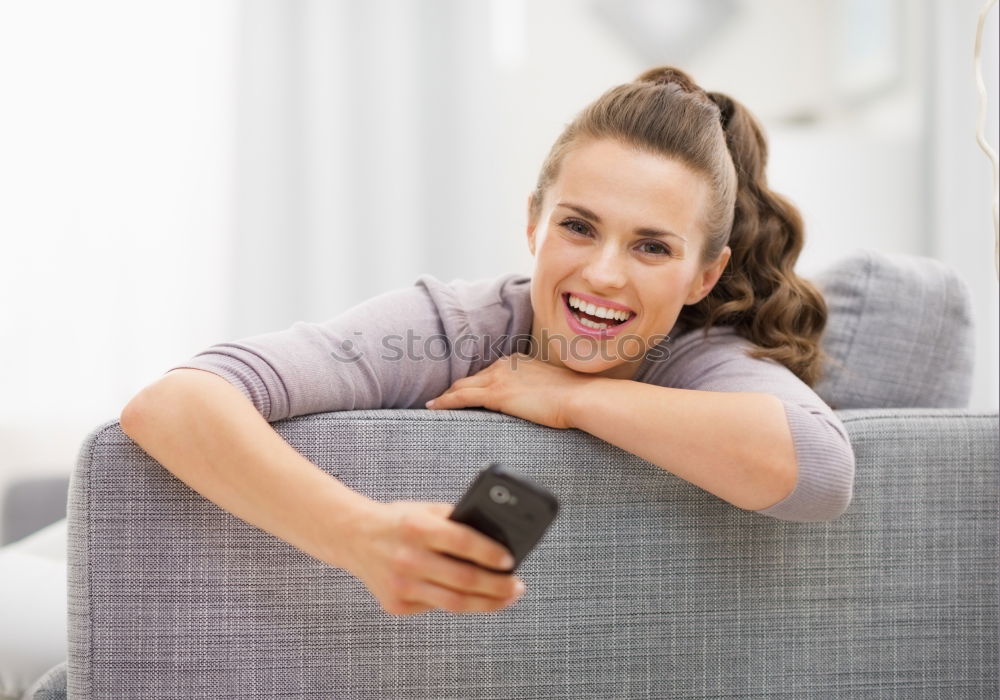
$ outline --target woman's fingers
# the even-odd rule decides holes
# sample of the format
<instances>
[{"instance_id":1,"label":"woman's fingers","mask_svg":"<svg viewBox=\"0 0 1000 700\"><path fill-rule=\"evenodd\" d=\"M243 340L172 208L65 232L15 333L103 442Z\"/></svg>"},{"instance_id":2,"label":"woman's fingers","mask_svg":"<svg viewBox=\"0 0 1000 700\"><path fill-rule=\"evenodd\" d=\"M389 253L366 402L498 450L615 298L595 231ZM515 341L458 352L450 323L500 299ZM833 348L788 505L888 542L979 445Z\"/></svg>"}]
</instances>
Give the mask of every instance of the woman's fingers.
<instances>
[{"instance_id":1,"label":"woman's fingers","mask_svg":"<svg viewBox=\"0 0 1000 700\"><path fill-rule=\"evenodd\" d=\"M508 570L513 566L513 559L506 547L467 525L444 518L427 518L412 514L407 514L402 517L401 529L410 540L441 553L452 555L489 569Z\"/></svg>"},{"instance_id":2,"label":"woman's fingers","mask_svg":"<svg viewBox=\"0 0 1000 700\"><path fill-rule=\"evenodd\" d=\"M435 609L435 606L422 603L415 603L403 601L399 601L391 610L386 610L393 614L402 616L418 614L430 610ZM383 604L383 609L387 608Z\"/></svg>"},{"instance_id":3,"label":"woman's fingers","mask_svg":"<svg viewBox=\"0 0 1000 700\"><path fill-rule=\"evenodd\" d=\"M434 513L443 517L449 517L454 510L454 506L450 503L438 502L428 502L428 508Z\"/></svg>"},{"instance_id":4,"label":"woman's fingers","mask_svg":"<svg viewBox=\"0 0 1000 700\"><path fill-rule=\"evenodd\" d=\"M422 557L416 565L422 573L425 580L461 593L481 595L504 600L520 595L523 591L523 585L519 588L520 581L512 575L491 572L473 564L429 552L426 557Z\"/></svg>"},{"instance_id":5,"label":"woman's fingers","mask_svg":"<svg viewBox=\"0 0 1000 700\"><path fill-rule=\"evenodd\" d=\"M470 527L450 520L427 524L423 522L407 519L403 530L418 543L422 542L425 548L422 555L418 546L415 556L408 554L397 564L415 574L423 572L424 578L459 591L467 591L500 598L507 598L515 593L517 581L512 575L488 571L487 569L505 570L510 568L512 562L507 559L510 555L506 548Z\"/></svg>"},{"instance_id":6,"label":"woman's fingers","mask_svg":"<svg viewBox=\"0 0 1000 700\"><path fill-rule=\"evenodd\" d=\"M501 598L464 593L420 579L409 579L400 582L396 594L399 598L407 603L415 602L422 605L429 604L424 610L434 607L453 612L492 612L506 607L515 602L517 596Z\"/></svg>"},{"instance_id":7,"label":"woman's fingers","mask_svg":"<svg viewBox=\"0 0 1000 700\"><path fill-rule=\"evenodd\" d=\"M438 551L472 562L486 568L504 571L511 569L514 564L513 556L505 546L468 525L449 520L444 522L443 527L436 528L433 532L432 546Z\"/></svg>"},{"instance_id":8,"label":"woman's fingers","mask_svg":"<svg viewBox=\"0 0 1000 700\"><path fill-rule=\"evenodd\" d=\"M514 603L523 591L523 586L513 575L503 572L512 566L503 559L510 554L505 547L473 528L449 519L455 507L448 503L394 502L383 507L390 527L384 531L375 526L369 547L361 548L354 574L363 579L388 613L399 615L410 615L436 608L457 612L482 612L498 610Z\"/></svg>"},{"instance_id":9,"label":"woman's fingers","mask_svg":"<svg viewBox=\"0 0 1000 700\"><path fill-rule=\"evenodd\" d=\"M459 379L452 383L449 389L451 390L470 387L484 387L489 385L492 381L491 373L485 370L476 374Z\"/></svg>"},{"instance_id":10,"label":"woman's fingers","mask_svg":"<svg viewBox=\"0 0 1000 700\"><path fill-rule=\"evenodd\" d=\"M491 385L493 380L486 370L478 374L460 379L452 383L446 391L433 399L436 404L431 408L444 408L455 403L464 406L466 401L470 401L470 396L477 397L481 395L467 390L474 389L487 389Z\"/></svg>"}]
</instances>

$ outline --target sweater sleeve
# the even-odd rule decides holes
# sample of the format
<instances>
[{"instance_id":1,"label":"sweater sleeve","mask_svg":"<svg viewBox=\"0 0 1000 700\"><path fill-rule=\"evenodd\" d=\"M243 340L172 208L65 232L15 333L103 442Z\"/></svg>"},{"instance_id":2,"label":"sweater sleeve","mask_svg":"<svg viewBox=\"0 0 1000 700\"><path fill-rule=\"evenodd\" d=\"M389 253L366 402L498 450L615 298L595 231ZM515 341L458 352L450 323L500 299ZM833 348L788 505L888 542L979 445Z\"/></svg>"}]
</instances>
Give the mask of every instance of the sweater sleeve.
<instances>
[{"instance_id":1,"label":"sweater sleeve","mask_svg":"<svg viewBox=\"0 0 1000 700\"><path fill-rule=\"evenodd\" d=\"M269 422L319 412L381 408L422 408L425 401L445 391L452 381L447 338L441 316L440 303L450 300L445 285L436 284L434 298L423 283L384 293L365 301L325 322L297 322L287 329L214 345L170 369L191 368L208 371L223 377L243 393ZM449 308L447 313L456 314L459 309Z\"/></svg>"},{"instance_id":2,"label":"sweater sleeve","mask_svg":"<svg viewBox=\"0 0 1000 700\"><path fill-rule=\"evenodd\" d=\"M643 381L678 388L725 392L754 392L774 395L782 402L794 445L798 470L796 485L790 494L772 506L755 512L782 520L806 522L834 520L846 511L852 498L855 464L854 452L843 424L815 392L788 369L774 360L752 358L747 353L752 344L728 328L712 328L707 340L702 338L702 330L693 331L680 337L669 353Z\"/></svg>"}]
</instances>

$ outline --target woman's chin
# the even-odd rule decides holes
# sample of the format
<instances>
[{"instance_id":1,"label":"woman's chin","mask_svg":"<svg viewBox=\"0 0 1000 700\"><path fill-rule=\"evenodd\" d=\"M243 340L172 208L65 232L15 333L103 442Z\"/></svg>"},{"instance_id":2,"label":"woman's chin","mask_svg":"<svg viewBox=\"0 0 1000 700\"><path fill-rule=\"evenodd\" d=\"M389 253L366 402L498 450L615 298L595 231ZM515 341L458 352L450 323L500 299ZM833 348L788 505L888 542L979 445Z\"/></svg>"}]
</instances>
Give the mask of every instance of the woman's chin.
<instances>
[{"instance_id":1,"label":"woman's chin","mask_svg":"<svg viewBox=\"0 0 1000 700\"><path fill-rule=\"evenodd\" d=\"M616 378L625 378L630 377L632 373L630 367L622 362L617 362L577 360L571 359L563 364L568 368L579 373L597 376L602 376Z\"/></svg>"},{"instance_id":2,"label":"woman's chin","mask_svg":"<svg viewBox=\"0 0 1000 700\"><path fill-rule=\"evenodd\" d=\"M612 369L615 365L608 365L605 363L581 362L569 361L564 364L567 368L580 373L597 375Z\"/></svg>"},{"instance_id":3,"label":"woman's chin","mask_svg":"<svg viewBox=\"0 0 1000 700\"><path fill-rule=\"evenodd\" d=\"M555 334L552 338L543 329L542 334L542 345L546 350L539 359L571 370L583 374L621 378L632 378L639 364L631 360L638 359L641 363L641 358L621 358L613 356L618 348L614 347L597 348L593 343L579 343L575 337Z\"/></svg>"},{"instance_id":4,"label":"woman's chin","mask_svg":"<svg viewBox=\"0 0 1000 700\"><path fill-rule=\"evenodd\" d=\"M558 347L558 343L549 347L550 357L558 360L551 363L574 371L586 374L597 375L612 370L617 367L621 366L622 362L615 362L601 359L598 357L593 358L579 357L575 357Z\"/></svg>"}]
</instances>

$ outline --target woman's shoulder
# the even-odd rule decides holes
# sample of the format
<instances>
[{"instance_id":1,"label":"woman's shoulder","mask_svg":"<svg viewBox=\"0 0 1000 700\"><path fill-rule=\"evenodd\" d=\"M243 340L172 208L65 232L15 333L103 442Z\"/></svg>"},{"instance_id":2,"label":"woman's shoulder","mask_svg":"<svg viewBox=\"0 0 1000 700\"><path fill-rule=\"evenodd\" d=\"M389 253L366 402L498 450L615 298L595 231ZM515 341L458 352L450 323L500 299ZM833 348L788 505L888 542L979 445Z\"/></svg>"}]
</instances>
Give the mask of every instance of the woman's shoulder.
<instances>
[{"instance_id":1,"label":"woman's shoulder","mask_svg":"<svg viewBox=\"0 0 1000 700\"><path fill-rule=\"evenodd\" d=\"M711 348L721 354L726 355L743 352L753 347L751 341L739 334L735 327L723 325L706 328L686 326L683 321L678 321L654 348L657 352L650 352L646 360L657 360L664 364L669 360L676 362L701 356Z\"/></svg>"},{"instance_id":2,"label":"woman's shoulder","mask_svg":"<svg viewBox=\"0 0 1000 700\"><path fill-rule=\"evenodd\" d=\"M475 373L500 357L523 350L530 339L533 314L530 297L530 277L519 273L505 273L498 276L471 280L457 279L445 282L430 274L419 275L415 285L426 293L435 308L445 335L455 344L459 344L470 361L469 373Z\"/></svg>"},{"instance_id":3,"label":"woman's shoulder","mask_svg":"<svg viewBox=\"0 0 1000 700\"><path fill-rule=\"evenodd\" d=\"M469 311L488 308L495 305L510 305L529 298L530 286L530 276L511 272L492 277L469 280L458 278L445 282L430 273L421 274L414 284L423 289L434 298L439 299L443 305L452 306Z\"/></svg>"},{"instance_id":4,"label":"woman's shoulder","mask_svg":"<svg viewBox=\"0 0 1000 700\"><path fill-rule=\"evenodd\" d=\"M709 377L723 383L713 386L714 390L740 391L747 381L756 384L760 374L771 375L776 372L782 376L784 368L774 360L754 358L748 353L756 347L750 340L739 334L734 326L714 326L707 329L686 327L678 323L668 337L647 354L645 365L636 379L648 383L679 388L704 388Z\"/></svg>"},{"instance_id":5,"label":"woman's shoulder","mask_svg":"<svg viewBox=\"0 0 1000 700\"><path fill-rule=\"evenodd\" d=\"M478 326L514 326L513 330L519 327L519 321L531 331L531 277L515 272L509 272L501 275L471 280L457 279L445 282L428 273L420 275L414 285L424 290L441 313L442 317L457 315L468 317Z\"/></svg>"},{"instance_id":6,"label":"woman's shoulder","mask_svg":"<svg viewBox=\"0 0 1000 700\"><path fill-rule=\"evenodd\" d=\"M741 335L734 326L724 325L713 326L706 329L702 328L687 327L678 323L671 332L670 346L675 357L683 355L703 352L707 348L719 348L722 353L731 353L739 349L745 350L753 347L753 342Z\"/></svg>"}]
</instances>

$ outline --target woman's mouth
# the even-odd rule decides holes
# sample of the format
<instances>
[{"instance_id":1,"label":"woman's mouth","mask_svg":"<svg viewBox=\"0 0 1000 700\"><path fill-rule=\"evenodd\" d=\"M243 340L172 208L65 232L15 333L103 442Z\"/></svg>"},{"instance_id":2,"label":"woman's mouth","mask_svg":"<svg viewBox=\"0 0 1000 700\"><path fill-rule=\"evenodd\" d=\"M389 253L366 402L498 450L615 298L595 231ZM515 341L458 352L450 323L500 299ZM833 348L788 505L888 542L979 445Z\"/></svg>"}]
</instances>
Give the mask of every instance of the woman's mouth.
<instances>
[{"instance_id":1,"label":"woman's mouth","mask_svg":"<svg viewBox=\"0 0 1000 700\"><path fill-rule=\"evenodd\" d=\"M591 305L568 293L563 293L562 298L564 307L570 327L576 332L581 334L599 338L604 338L616 335L636 318L636 314L631 312L624 312Z\"/></svg>"}]
</instances>

